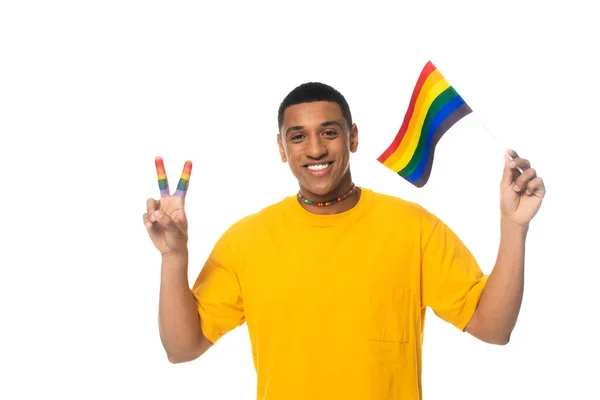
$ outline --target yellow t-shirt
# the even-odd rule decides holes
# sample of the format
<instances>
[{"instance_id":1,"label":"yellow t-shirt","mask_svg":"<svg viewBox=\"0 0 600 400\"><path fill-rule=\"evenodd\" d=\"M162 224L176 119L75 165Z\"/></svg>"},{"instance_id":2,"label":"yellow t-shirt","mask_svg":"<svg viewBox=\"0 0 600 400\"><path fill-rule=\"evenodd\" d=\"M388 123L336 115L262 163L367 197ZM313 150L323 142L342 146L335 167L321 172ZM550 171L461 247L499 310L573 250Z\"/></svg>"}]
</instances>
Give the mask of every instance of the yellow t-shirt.
<instances>
[{"instance_id":1,"label":"yellow t-shirt","mask_svg":"<svg viewBox=\"0 0 600 400\"><path fill-rule=\"evenodd\" d=\"M470 252L450 229L434 215L415 203L362 188L359 203L350 210L336 215L317 215L304 210L293 195L233 224L220 238L193 286L204 334L213 343L229 331L246 322L250 337L257 377L257 399L272 400L316 399L373 400L396 399L409 400L421 398L421 354L425 311L428 306L441 318L463 330L473 314L487 279Z\"/></svg>"}]
</instances>

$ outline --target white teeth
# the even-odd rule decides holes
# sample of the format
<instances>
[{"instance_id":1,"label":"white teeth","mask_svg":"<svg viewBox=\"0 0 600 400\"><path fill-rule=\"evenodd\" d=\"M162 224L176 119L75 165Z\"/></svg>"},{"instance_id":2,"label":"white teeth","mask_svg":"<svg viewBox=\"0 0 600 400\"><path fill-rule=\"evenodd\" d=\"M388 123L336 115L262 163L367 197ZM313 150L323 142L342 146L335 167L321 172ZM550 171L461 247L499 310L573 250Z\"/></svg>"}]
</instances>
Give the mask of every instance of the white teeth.
<instances>
[{"instance_id":1,"label":"white teeth","mask_svg":"<svg viewBox=\"0 0 600 400\"><path fill-rule=\"evenodd\" d=\"M319 165L311 165L307 166L308 169L316 171L322 170L328 167L329 164L323 164Z\"/></svg>"}]
</instances>

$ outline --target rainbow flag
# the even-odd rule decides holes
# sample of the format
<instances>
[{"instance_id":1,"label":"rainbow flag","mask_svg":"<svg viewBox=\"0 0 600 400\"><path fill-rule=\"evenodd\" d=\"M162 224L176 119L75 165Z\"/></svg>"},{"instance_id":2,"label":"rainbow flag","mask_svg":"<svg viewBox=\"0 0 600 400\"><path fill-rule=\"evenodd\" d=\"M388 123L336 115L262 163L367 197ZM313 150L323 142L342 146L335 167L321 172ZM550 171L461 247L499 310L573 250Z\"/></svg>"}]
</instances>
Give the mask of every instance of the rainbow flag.
<instances>
[{"instance_id":1,"label":"rainbow flag","mask_svg":"<svg viewBox=\"0 0 600 400\"><path fill-rule=\"evenodd\" d=\"M422 70L414 89L403 123L394 140L381 156L377 160L412 184L417 187L423 187L428 181L433 163L435 147L445 132L461 119L472 112L471 109L442 75L436 67L429 61Z\"/></svg>"}]
</instances>

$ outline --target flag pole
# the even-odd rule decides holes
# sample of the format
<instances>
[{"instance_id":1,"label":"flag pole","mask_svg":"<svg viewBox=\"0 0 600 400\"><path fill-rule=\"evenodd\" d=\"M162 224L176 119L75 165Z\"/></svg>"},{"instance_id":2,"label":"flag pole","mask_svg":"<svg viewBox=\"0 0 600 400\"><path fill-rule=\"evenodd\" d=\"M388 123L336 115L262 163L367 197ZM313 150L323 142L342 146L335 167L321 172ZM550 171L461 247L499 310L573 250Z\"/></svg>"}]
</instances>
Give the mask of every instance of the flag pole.
<instances>
[{"instance_id":1,"label":"flag pole","mask_svg":"<svg viewBox=\"0 0 600 400\"><path fill-rule=\"evenodd\" d=\"M488 132L499 148L502 148L502 150L507 157L511 160L513 160L513 157L509 154L508 153L507 148L501 140L488 128L480 117L474 112L472 112L473 117L477 120L484 130ZM522 173L524 172L523 171L520 167L516 168Z\"/></svg>"}]
</instances>

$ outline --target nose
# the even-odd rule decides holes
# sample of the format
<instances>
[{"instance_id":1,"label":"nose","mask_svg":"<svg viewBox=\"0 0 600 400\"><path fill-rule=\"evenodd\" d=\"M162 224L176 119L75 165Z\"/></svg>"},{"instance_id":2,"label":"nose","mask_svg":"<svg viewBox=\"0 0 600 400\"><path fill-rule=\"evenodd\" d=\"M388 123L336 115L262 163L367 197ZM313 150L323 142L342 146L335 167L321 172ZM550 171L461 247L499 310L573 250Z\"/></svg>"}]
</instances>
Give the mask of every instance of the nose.
<instances>
[{"instance_id":1,"label":"nose","mask_svg":"<svg viewBox=\"0 0 600 400\"><path fill-rule=\"evenodd\" d=\"M327 148L325 144L320 135L310 135L307 141L307 145L306 154L309 158L313 159L318 160L326 156L328 152L327 153Z\"/></svg>"}]
</instances>

